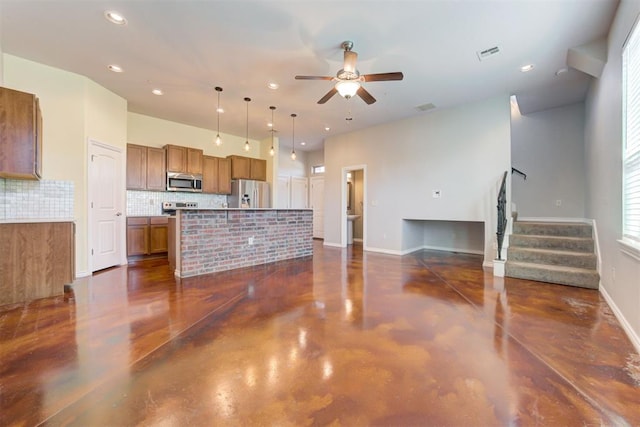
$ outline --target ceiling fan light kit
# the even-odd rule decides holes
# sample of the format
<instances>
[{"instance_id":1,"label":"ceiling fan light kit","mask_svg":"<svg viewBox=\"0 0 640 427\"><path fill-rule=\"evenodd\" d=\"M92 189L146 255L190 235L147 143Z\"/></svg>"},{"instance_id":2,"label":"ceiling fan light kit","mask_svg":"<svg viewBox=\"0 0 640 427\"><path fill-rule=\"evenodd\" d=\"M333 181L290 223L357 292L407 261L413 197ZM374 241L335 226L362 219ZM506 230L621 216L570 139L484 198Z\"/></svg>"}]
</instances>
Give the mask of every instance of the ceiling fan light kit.
<instances>
[{"instance_id":1,"label":"ceiling fan light kit","mask_svg":"<svg viewBox=\"0 0 640 427\"><path fill-rule=\"evenodd\" d=\"M298 80L330 80L336 82L333 88L318 101L318 104L324 104L338 92L345 100L357 95L369 105L375 103L376 99L361 85L365 82L403 80L403 72L397 72L370 74L361 75L356 67L357 59L357 53L352 50L353 46L353 42L349 41L345 41L340 45L344 51L344 57L343 68L337 72L336 77L324 76L307 76L299 75L294 78Z\"/></svg>"}]
</instances>

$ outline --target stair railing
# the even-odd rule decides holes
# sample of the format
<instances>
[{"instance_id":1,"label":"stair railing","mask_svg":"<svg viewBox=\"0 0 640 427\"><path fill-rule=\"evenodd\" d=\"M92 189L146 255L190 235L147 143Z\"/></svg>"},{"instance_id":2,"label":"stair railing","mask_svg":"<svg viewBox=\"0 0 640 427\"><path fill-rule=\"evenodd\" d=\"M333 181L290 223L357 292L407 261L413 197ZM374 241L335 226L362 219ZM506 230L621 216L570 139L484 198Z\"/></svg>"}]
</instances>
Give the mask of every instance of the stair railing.
<instances>
[{"instance_id":1,"label":"stair railing","mask_svg":"<svg viewBox=\"0 0 640 427\"><path fill-rule=\"evenodd\" d=\"M498 260L502 260L501 255L503 243L507 225L506 206L506 179L509 171L505 171L503 175L502 181L497 201L498 220L497 229L497 244L498 248L497 257Z\"/></svg>"}]
</instances>

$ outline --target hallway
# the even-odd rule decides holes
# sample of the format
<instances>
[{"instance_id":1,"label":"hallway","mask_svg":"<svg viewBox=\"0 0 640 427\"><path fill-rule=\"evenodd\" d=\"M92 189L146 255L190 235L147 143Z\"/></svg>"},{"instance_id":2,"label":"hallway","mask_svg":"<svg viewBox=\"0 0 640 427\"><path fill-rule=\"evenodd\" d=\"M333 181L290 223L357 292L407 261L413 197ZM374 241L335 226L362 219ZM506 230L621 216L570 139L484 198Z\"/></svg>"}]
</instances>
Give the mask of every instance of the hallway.
<instances>
[{"instance_id":1,"label":"hallway","mask_svg":"<svg viewBox=\"0 0 640 427\"><path fill-rule=\"evenodd\" d=\"M77 281L65 296L0 310L0 425L79 425L83 426L128 425L412 425L640 425L640 359L607 304L597 291L492 276L481 269L481 256L425 251L402 257L362 252L360 244L343 249L326 247L315 240L313 257L175 281L164 261L111 269Z\"/></svg>"}]
</instances>

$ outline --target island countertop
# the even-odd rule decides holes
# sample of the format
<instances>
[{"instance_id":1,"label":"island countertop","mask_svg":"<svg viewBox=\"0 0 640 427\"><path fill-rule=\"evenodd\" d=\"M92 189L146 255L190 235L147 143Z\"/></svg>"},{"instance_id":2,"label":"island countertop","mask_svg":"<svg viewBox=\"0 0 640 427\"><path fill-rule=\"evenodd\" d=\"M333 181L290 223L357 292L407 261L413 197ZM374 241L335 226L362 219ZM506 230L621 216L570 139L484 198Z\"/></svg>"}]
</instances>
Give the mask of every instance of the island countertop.
<instances>
[{"instance_id":1,"label":"island countertop","mask_svg":"<svg viewBox=\"0 0 640 427\"><path fill-rule=\"evenodd\" d=\"M227 270L258 265L288 259L312 255L312 231L313 211L308 209L246 208L184 208L176 210L177 215L169 224L169 259L177 277L187 277Z\"/></svg>"}]
</instances>

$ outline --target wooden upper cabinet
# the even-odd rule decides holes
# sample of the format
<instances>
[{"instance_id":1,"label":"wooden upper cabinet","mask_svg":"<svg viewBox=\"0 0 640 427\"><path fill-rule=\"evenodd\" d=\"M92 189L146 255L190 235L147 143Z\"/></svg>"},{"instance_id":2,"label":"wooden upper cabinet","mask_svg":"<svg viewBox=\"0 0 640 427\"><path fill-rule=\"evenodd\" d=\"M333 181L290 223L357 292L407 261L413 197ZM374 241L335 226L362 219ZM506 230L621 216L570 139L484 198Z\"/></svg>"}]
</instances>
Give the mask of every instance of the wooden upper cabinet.
<instances>
[{"instance_id":1,"label":"wooden upper cabinet","mask_svg":"<svg viewBox=\"0 0 640 427\"><path fill-rule=\"evenodd\" d=\"M127 144L127 189L138 190L146 190L165 191L165 178L166 174L164 149L131 144Z\"/></svg>"},{"instance_id":2,"label":"wooden upper cabinet","mask_svg":"<svg viewBox=\"0 0 640 427\"><path fill-rule=\"evenodd\" d=\"M202 189L202 193L216 194L218 191L218 181L217 177L218 165L218 158L210 156L203 156Z\"/></svg>"},{"instance_id":3,"label":"wooden upper cabinet","mask_svg":"<svg viewBox=\"0 0 640 427\"><path fill-rule=\"evenodd\" d=\"M231 186L230 163L229 159L204 155L203 158L203 193L216 194L231 194Z\"/></svg>"},{"instance_id":4,"label":"wooden upper cabinet","mask_svg":"<svg viewBox=\"0 0 640 427\"><path fill-rule=\"evenodd\" d=\"M218 194L231 194L231 163L230 159L226 158L218 158Z\"/></svg>"},{"instance_id":5,"label":"wooden upper cabinet","mask_svg":"<svg viewBox=\"0 0 640 427\"><path fill-rule=\"evenodd\" d=\"M234 155L227 158L231 160L231 179L249 179L266 181L266 160L237 156Z\"/></svg>"},{"instance_id":6,"label":"wooden upper cabinet","mask_svg":"<svg viewBox=\"0 0 640 427\"><path fill-rule=\"evenodd\" d=\"M187 148L187 157L186 172L192 174L203 174L203 150L199 149Z\"/></svg>"},{"instance_id":7,"label":"wooden upper cabinet","mask_svg":"<svg viewBox=\"0 0 640 427\"><path fill-rule=\"evenodd\" d=\"M203 165L202 160L203 154L203 150L199 149L185 147L172 145L165 145L166 155L166 167L168 172L172 172L196 174L203 174Z\"/></svg>"},{"instance_id":8,"label":"wooden upper cabinet","mask_svg":"<svg viewBox=\"0 0 640 427\"><path fill-rule=\"evenodd\" d=\"M267 176L266 167L266 160L251 158L251 179L263 181L266 181Z\"/></svg>"},{"instance_id":9,"label":"wooden upper cabinet","mask_svg":"<svg viewBox=\"0 0 640 427\"><path fill-rule=\"evenodd\" d=\"M127 146L126 171L126 175L127 189L142 190L146 190L146 179L147 157L147 147L129 144Z\"/></svg>"},{"instance_id":10,"label":"wooden upper cabinet","mask_svg":"<svg viewBox=\"0 0 640 427\"><path fill-rule=\"evenodd\" d=\"M164 149L160 148L147 147L146 182L146 190L165 191L166 189L166 158Z\"/></svg>"},{"instance_id":11,"label":"wooden upper cabinet","mask_svg":"<svg viewBox=\"0 0 640 427\"><path fill-rule=\"evenodd\" d=\"M42 175L41 171L42 157L42 119L38 99L35 95L10 89L0 87L0 177L5 178L28 179L39 179Z\"/></svg>"}]
</instances>

